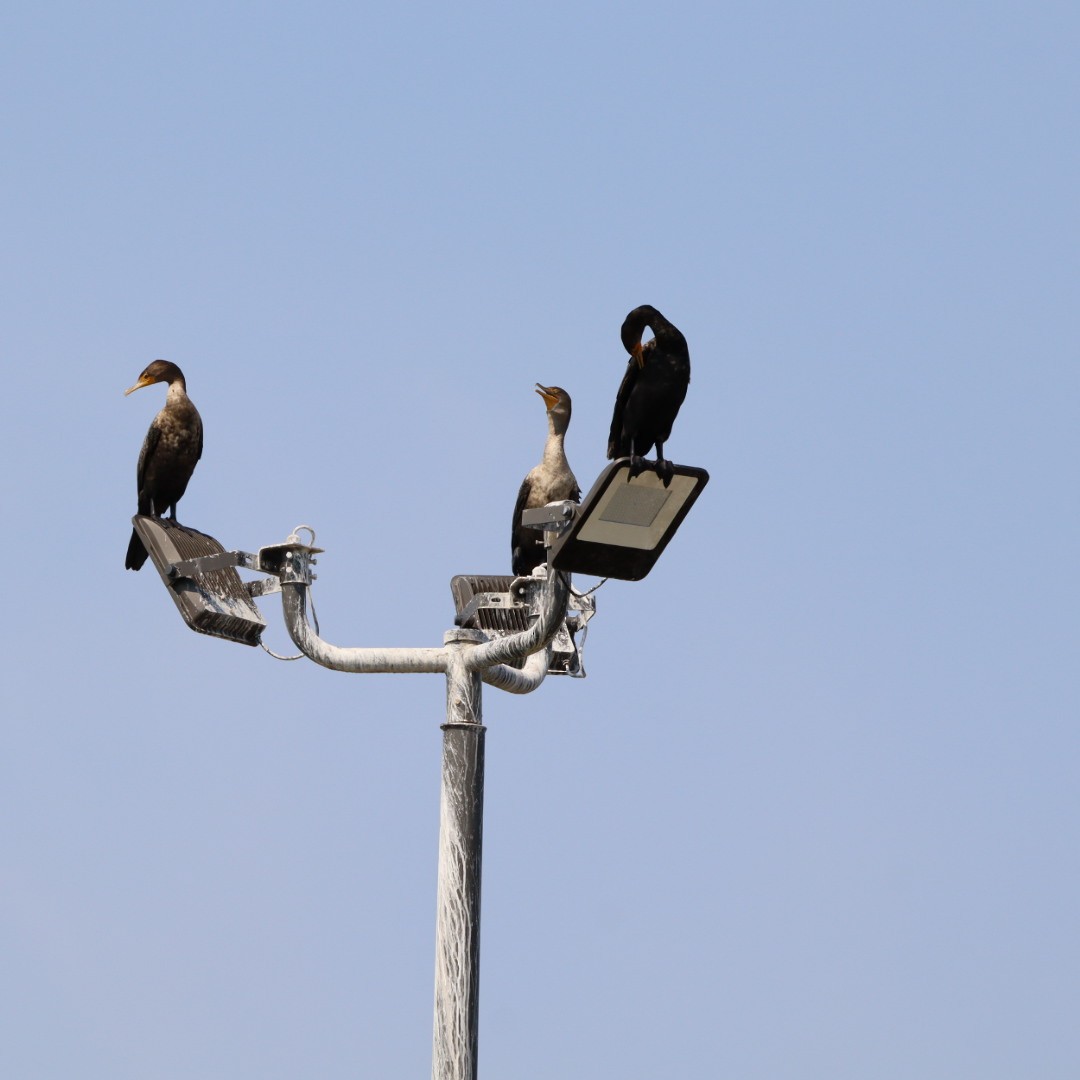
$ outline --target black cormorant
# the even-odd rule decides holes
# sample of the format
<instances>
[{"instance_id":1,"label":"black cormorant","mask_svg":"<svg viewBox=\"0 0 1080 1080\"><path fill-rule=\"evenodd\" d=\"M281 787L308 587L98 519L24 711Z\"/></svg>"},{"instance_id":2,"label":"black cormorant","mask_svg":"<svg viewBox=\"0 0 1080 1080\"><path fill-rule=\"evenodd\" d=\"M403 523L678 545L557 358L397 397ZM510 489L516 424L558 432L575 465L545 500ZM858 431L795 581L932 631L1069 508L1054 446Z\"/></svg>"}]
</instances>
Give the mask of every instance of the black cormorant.
<instances>
[{"instance_id":1,"label":"black cormorant","mask_svg":"<svg viewBox=\"0 0 1080 1080\"><path fill-rule=\"evenodd\" d=\"M644 466L642 459L655 444L657 451L656 471L668 486L672 475L671 463L664 459L663 448L685 396L690 378L690 363L687 343L682 333L651 305L642 305L628 314L621 328L621 341L631 357L617 395L606 456L611 459L627 456L632 457L632 474L637 475ZM646 325L653 330L654 338L642 345L641 338Z\"/></svg>"},{"instance_id":2,"label":"black cormorant","mask_svg":"<svg viewBox=\"0 0 1080 1080\"><path fill-rule=\"evenodd\" d=\"M543 540L543 531L521 526L521 517L524 510L542 507L548 503L565 500L580 501L581 493L565 454L564 439L571 417L571 397L566 391L558 387L546 387L536 383L536 392L541 395L547 408L548 424L548 435L541 462L530 471L521 485L514 511L512 537L512 570L515 575L526 575L546 560L546 551Z\"/></svg>"},{"instance_id":3,"label":"black cormorant","mask_svg":"<svg viewBox=\"0 0 1080 1080\"><path fill-rule=\"evenodd\" d=\"M139 456L137 470L138 514L162 517L167 510L172 521L176 519L176 505L184 493L203 448L203 429L200 415L187 395L184 375L177 365L158 358L143 371L135 385L125 391L125 396L140 388L159 382L169 383L165 405L150 425ZM149 554L133 528L125 564L128 569L139 570Z\"/></svg>"}]
</instances>

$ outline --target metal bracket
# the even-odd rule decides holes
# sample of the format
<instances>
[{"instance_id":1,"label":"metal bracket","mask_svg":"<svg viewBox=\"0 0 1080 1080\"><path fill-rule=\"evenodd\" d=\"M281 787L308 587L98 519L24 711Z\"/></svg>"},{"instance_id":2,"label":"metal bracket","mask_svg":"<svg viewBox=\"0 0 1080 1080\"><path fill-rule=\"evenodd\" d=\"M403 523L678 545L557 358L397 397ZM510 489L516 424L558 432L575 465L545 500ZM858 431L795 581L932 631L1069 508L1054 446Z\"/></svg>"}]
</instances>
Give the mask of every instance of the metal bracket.
<instances>
[{"instance_id":1,"label":"metal bracket","mask_svg":"<svg viewBox=\"0 0 1080 1080\"><path fill-rule=\"evenodd\" d=\"M561 535L569 530L573 525L578 508L577 504L569 500L550 503L542 507L523 511L521 521L523 526L534 529L543 530L545 547L550 549Z\"/></svg>"},{"instance_id":2,"label":"metal bracket","mask_svg":"<svg viewBox=\"0 0 1080 1080\"><path fill-rule=\"evenodd\" d=\"M522 514L522 525L532 528L547 529L558 528L560 532L571 524L577 509L577 504L569 500L557 501L538 508L524 510Z\"/></svg>"},{"instance_id":3,"label":"metal bracket","mask_svg":"<svg viewBox=\"0 0 1080 1080\"><path fill-rule=\"evenodd\" d=\"M255 598L262 596L280 592L282 588L281 580L275 577L269 577L244 583L245 589L250 597Z\"/></svg>"},{"instance_id":4,"label":"metal bracket","mask_svg":"<svg viewBox=\"0 0 1080 1080\"><path fill-rule=\"evenodd\" d=\"M569 500L550 503L542 507L524 510L522 514L521 522L523 526L535 529L541 529L546 532L553 532L557 535L569 529L572 524L578 508L577 504Z\"/></svg>"},{"instance_id":5,"label":"metal bracket","mask_svg":"<svg viewBox=\"0 0 1080 1080\"><path fill-rule=\"evenodd\" d=\"M168 573L169 578L186 577L190 578L195 574L205 573L233 566L239 566L249 569L257 569L255 556L249 553L238 551L227 551L216 554L192 558L169 564Z\"/></svg>"},{"instance_id":6,"label":"metal bracket","mask_svg":"<svg viewBox=\"0 0 1080 1080\"><path fill-rule=\"evenodd\" d=\"M265 546L259 549L256 569L280 579L278 583L299 583L310 586L317 576L310 570L316 561L314 556L325 550L314 546L315 534L313 527L305 525L298 525L281 544ZM301 531L307 531L311 538L311 544L303 544L298 536Z\"/></svg>"},{"instance_id":7,"label":"metal bracket","mask_svg":"<svg viewBox=\"0 0 1080 1080\"><path fill-rule=\"evenodd\" d=\"M299 529L310 529L306 526L298 526L285 542L260 548L257 554L235 550L181 560L169 564L166 571L168 579L173 582L231 567L238 567L270 575L267 579L240 583L248 596L253 598L281 591L282 582L301 582L309 586L316 577L310 568L316 561L313 555L321 553L323 549L301 543L297 534Z\"/></svg>"},{"instance_id":8,"label":"metal bracket","mask_svg":"<svg viewBox=\"0 0 1080 1080\"><path fill-rule=\"evenodd\" d=\"M595 596L591 593L578 593L571 587L567 605L566 618L552 642L553 650L549 673L566 675L576 678L586 678L583 659L584 646L587 635L587 624L596 612Z\"/></svg>"}]
</instances>

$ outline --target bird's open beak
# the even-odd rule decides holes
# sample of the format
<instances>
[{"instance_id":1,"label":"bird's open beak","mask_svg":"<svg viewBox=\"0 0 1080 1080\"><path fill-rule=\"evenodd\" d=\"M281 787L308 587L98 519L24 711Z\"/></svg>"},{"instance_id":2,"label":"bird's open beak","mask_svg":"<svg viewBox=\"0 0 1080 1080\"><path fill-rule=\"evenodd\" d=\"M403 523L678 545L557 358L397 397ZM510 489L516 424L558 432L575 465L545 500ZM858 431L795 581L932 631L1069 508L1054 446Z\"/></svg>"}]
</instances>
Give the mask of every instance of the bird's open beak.
<instances>
[{"instance_id":1,"label":"bird's open beak","mask_svg":"<svg viewBox=\"0 0 1080 1080\"><path fill-rule=\"evenodd\" d=\"M152 384L156 381L153 378L143 375L136 384L124 391L124 395L126 396L138 389Z\"/></svg>"},{"instance_id":2,"label":"bird's open beak","mask_svg":"<svg viewBox=\"0 0 1080 1080\"><path fill-rule=\"evenodd\" d=\"M644 365L643 348L642 343L638 342L631 350L631 355L636 362L639 369L643 369Z\"/></svg>"},{"instance_id":3,"label":"bird's open beak","mask_svg":"<svg viewBox=\"0 0 1080 1080\"><path fill-rule=\"evenodd\" d=\"M551 388L545 387L537 382L535 392L539 394L543 399L547 408L552 408L559 400L557 395L553 394Z\"/></svg>"}]
</instances>

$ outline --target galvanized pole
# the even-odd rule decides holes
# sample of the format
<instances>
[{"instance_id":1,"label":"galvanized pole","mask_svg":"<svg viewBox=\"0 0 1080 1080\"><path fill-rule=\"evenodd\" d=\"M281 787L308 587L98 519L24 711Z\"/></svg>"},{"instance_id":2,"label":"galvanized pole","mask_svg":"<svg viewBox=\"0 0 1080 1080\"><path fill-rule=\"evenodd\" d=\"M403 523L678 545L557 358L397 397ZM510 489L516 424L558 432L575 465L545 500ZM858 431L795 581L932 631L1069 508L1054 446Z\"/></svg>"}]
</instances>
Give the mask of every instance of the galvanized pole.
<instances>
[{"instance_id":1,"label":"galvanized pole","mask_svg":"<svg viewBox=\"0 0 1080 1080\"><path fill-rule=\"evenodd\" d=\"M370 673L445 672L447 681L447 721L443 728L443 758L440 815L432 1080L477 1080L479 977L479 946L485 729L482 725L481 696L484 681L511 693L530 693L543 683L550 666L551 641L566 617L570 583L566 574L535 578L528 587L528 602L536 617L526 631L494 639L480 631L459 628L445 632L443 649L385 649L341 648L324 641L307 620L307 593L312 581L310 547L291 543L283 546L281 577L284 616L291 639L310 659L335 670ZM525 658L522 667L510 667L508 661Z\"/></svg>"},{"instance_id":2,"label":"galvanized pole","mask_svg":"<svg viewBox=\"0 0 1080 1080\"><path fill-rule=\"evenodd\" d=\"M447 722L444 726L440 815L432 1080L477 1080L479 980L479 950L485 729L482 724L480 671L467 667L465 655L486 637L480 632L460 629L446 632L447 670Z\"/></svg>"}]
</instances>

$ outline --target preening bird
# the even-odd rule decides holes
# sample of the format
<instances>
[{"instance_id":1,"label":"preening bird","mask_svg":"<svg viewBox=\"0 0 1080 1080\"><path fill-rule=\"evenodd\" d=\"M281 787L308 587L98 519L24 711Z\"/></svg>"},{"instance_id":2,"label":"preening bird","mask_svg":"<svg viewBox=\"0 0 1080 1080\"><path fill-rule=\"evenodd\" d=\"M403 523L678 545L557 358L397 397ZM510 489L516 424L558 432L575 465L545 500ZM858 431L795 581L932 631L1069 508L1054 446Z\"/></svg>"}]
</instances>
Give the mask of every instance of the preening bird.
<instances>
[{"instance_id":1,"label":"preening bird","mask_svg":"<svg viewBox=\"0 0 1080 1080\"><path fill-rule=\"evenodd\" d=\"M632 476L644 469L643 458L655 444L657 451L656 471L667 487L673 474L671 463L665 460L663 448L685 396L690 378L690 363L687 343L682 333L651 305L643 305L630 312L622 324L621 339L630 357L616 400L607 450L609 460L630 455ZM653 330L654 337L643 345L641 339L646 325Z\"/></svg>"},{"instance_id":2,"label":"preening bird","mask_svg":"<svg viewBox=\"0 0 1080 1080\"><path fill-rule=\"evenodd\" d=\"M542 507L551 502L567 500L580 501L580 489L565 455L564 440L571 417L571 397L564 389L536 384L536 391L543 399L547 409L548 433L542 459L526 476L521 486L514 511L512 537L512 570L515 575L527 575L546 560L546 551L543 541L543 531L521 526L521 517L524 510Z\"/></svg>"},{"instance_id":3,"label":"preening bird","mask_svg":"<svg viewBox=\"0 0 1080 1080\"><path fill-rule=\"evenodd\" d=\"M168 383L165 405L151 423L139 455L137 471L138 514L162 517L168 511L171 519L176 520L176 505L183 495L203 449L203 429L200 414L187 395L184 375L177 365L158 358L143 371L135 385L125 391L125 396L140 388L160 382ZM128 569L139 570L149 555L137 533L133 528L125 564Z\"/></svg>"}]
</instances>

